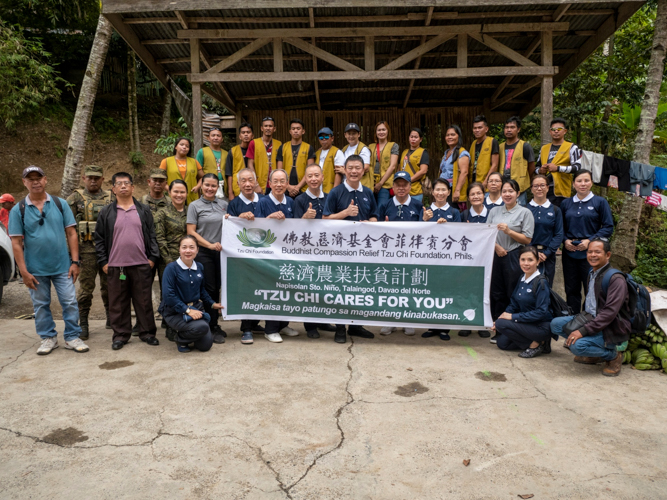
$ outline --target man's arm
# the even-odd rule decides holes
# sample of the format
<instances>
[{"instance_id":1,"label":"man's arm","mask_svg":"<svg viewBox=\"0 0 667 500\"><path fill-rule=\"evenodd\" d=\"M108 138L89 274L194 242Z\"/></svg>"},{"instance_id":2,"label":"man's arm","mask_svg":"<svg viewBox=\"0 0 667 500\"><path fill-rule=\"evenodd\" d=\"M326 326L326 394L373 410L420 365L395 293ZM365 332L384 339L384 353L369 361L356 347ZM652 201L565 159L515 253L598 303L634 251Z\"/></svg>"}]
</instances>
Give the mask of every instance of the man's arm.
<instances>
[{"instance_id":1,"label":"man's arm","mask_svg":"<svg viewBox=\"0 0 667 500\"><path fill-rule=\"evenodd\" d=\"M606 299L605 305L602 309L598 310L595 318L587 323L579 329L580 333L585 336L602 332L604 328L608 327L617 316L618 316L628 294L625 278L620 274L616 274L610 281Z\"/></svg>"},{"instance_id":2,"label":"man's arm","mask_svg":"<svg viewBox=\"0 0 667 500\"><path fill-rule=\"evenodd\" d=\"M24 255L23 244L23 236L11 236L14 258L24 283L30 289L36 290L36 287L39 283L35 277L27 271Z\"/></svg>"},{"instance_id":3,"label":"man's arm","mask_svg":"<svg viewBox=\"0 0 667 500\"><path fill-rule=\"evenodd\" d=\"M65 229L66 237L69 248L72 261L79 261L79 255L78 236L76 226L71 226L66 228ZM80 265L72 264L71 265L68 273L68 277L71 277L74 283L77 279L80 273Z\"/></svg>"}]
</instances>

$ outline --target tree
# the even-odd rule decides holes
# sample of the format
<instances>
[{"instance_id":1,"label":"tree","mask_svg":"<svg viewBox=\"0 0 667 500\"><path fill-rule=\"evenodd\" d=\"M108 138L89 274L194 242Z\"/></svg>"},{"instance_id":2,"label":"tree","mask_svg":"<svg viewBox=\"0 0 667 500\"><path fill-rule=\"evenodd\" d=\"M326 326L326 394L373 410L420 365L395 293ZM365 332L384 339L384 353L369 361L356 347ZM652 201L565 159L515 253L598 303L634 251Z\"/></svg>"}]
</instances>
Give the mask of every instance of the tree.
<instances>
[{"instance_id":1,"label":"tree","mask_svg":"<svg viewBox=\"0 0 667 500\"><path fill-rule=\"evenodd\" d=\"M667 0L658 0L651 54L638 130L633 157L636 162L648 164L652 145L660 96L660 89L665 68L665 58L667 47ZM642 198L626 194L619 218L612 250L612 264L617 267L627 272L636 267L635 257L639 223L644 203Z\"/></svg>"},{"instance_id":2,"label":"tree","mask_svg":"<svg viewBox=\"0 0 667 500\"><path fill-rule=\"evenodd\" d=\"M66 198L79 184L87 137L90 125L97 90L104 65L113 29L111 25L104 16L100 14L97 28L81 89L74 118L69 141L62 182L61 195Z\"/></svg>"},{"instance_id":3,"label":"tree","mask_svg":"<svg viewBox=\"0 0 667 500\"><path fill-rule=\"evenodd\" d=\"M171 114L172 98L171 94L168 89L164 89L163 111L161 125L161 136L165 137L169 135L171 122Z\"/></svg>"},{"instance_id":4,"label":"tree","mask_svg":"<svg viewBox=\"0 0 667 500\"><path fill-rule=\"evenodd\" d=\"M130 140L131 146L131 152L140 152L141 150L139 135L137 103L136 70L136 57L134 52L128 45L127 52L128 99L129 119Z\"/></svg>"}]
</instances>

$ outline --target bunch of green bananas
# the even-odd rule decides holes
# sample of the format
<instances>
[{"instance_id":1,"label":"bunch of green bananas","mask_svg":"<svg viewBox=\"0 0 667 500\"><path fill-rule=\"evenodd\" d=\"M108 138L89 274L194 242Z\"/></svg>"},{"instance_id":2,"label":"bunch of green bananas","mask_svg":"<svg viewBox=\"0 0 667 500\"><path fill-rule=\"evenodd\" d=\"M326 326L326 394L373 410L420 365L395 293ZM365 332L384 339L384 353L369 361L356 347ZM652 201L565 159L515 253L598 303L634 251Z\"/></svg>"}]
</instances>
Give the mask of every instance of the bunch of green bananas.
<instances>
[{"instance_id":1,"label":"bunch of green bananas","mask_svg":"<svg viewBox=\"0 0 667 500\"><path fill-rule=\"evenodd\" d=\"M627 347L623 353L623 364L631 363L638 370L662 370L667 374L667 334L660 329L657 325L650 325L644 333L638 334L634 334L628 341Z\"/></svg>"}]
</instances>

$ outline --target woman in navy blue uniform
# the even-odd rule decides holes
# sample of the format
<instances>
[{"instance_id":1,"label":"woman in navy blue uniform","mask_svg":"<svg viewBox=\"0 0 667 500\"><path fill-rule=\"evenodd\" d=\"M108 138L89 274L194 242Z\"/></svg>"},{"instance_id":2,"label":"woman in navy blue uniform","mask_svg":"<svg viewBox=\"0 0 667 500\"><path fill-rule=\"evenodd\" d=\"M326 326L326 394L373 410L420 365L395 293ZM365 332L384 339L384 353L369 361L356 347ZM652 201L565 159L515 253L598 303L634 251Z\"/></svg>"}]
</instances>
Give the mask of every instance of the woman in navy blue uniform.
<instances>
[{"instance_id":1,"label":"woman in navy blue uniform","mask_svg":"<svg viewBox=\"0 0 667 500\"><path fill-rule=\"evenodd\" d=\"M461 222L476 223L486 223L489 211L484 203L484 188L482 183L478 182L474 182L468 186L468 203L469 207L461 213Z\"/></svg>"},{"instance_id":2,"label":"woman in navy blue uniform","mask_svg":"<svg viewBox=\"0 0 667 500\"><path fill-rule=\"evenodd\" d=\"M412 180L410 174L406 171L401 171L394 174L393 189L395 195L385 202L383 206L379 207L378 216L378 221L418 221L422 220L423 210L422 201L410 196Z\"/></svg>"},{"instance_id":3,"label":"woman in navy blue uniform","mask_svg":"<svg viewBox=\"0 0 667 500\"><path fill-rule=\"evenodd\" d=\"M503 176L498 172L492 172L487 179L487 193L485 194L484 203L487 208L490 209L496 206L502 206L504 203L502 199L501 191L503 182Z\"/></svg>"},{"instance_id":4,"label":"woman in navy blue uniform","mask_svg":"<svg viewBox=\"0 0 667 500\"><path fill-rule=\"evenodd\" d=\"M541 354L551 352L550 344L551 338L550 323L553 318L550 309L550 290L548 282L538 271L539 257L537 249L532 246L524 246L520 252L520 266L524 275L517 284L511 297L510 304L495 322L494 326L497 334L497 347L503 350L522 350L519 356L525 358L532 358Z\"/></svg>"},{"instance_id":5,"label":"woman in navy blue uniform","mask_svg":"<svg viewBox=\"0 0 667 500\"><path fill-rule=\"evenodd\" d=\"M591 190L593 184L591 171L585 170L579 170L574 176L573 184L576 192L575 196L563 200L560 207L563 215L564 229L564 249L562 259L565 290L568 304L576 315L581 311L582 299L581 289L583 285L584 297L588 291L588 275L591 267L587 260L587 250L590 240L597 237L610 239L613 232L613 219L610 207L606 199L593 194Z\"/></svg>"},{"instance_id":6,"label":"woman in navy blue uniform","mask_svg":"<svg viewBox=\"0 0 667 500\"><path fill-rule=\"evenodd\" d=\"M548 179L539 173L532 179L531 190L534 197L526 207L533 213L535 226L531 245L537 249L539 257L539 271L548 279L550 286L553 286L556 262L556 253L563 240L563 223L562 214L559 208L547 199L548 187Z\"/></svg>"},{"instance_id":7,"label":"woman in navy blue uniform","mask_svg":"<svg viewBox=\"0 0 667 500\"><path fill-rule=\"evenodd\" d=\"M432 195L435 201L423 213L423 221L431 221L439 223L454 222L461 222L461 216L459 210L450 206L447 200L451 191L451 186L448 180L440 178L434 182Z\"/></svg>"}]
</instances>

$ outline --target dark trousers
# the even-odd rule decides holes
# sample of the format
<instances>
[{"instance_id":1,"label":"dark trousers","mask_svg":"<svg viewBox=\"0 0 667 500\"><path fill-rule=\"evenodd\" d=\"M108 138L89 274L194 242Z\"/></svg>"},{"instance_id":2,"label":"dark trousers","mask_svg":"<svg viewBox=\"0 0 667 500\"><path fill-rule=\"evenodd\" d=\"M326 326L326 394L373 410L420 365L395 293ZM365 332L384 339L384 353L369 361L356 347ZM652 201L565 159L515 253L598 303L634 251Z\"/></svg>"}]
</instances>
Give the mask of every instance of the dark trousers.
<instances>
[{"instance_id":1,"label":"dark trousers","mask_svg":"<svg viewBox=\"0 0 667 500\"><path fill-rule=\"evenodd\" d=\"M583 285L584 295L588 293L588 277L591 267L586 258L582 259L572 258L567 252L563 252L562 259L564 282L564 286L567 304L572 308L575 315L581 312L582 300L581 289Z\"/></svg>"},{"instance_id":2,"label":"dark trousers","mask_svg":"<svg viewBox=\"0 0 667 500\"><path fill-rule=\"evenodd\" d=\"M497 340L497 347L503 350L524 350L528 348L533 341L539 342L548 341L551 335L550 328L550 322L532 323L519 323L512 320L499 319L495 321L496 331L499 336Z\"/></svg>"},{"instance_id":3,"label":"dark trousers","mask_svg":"<svg viewBox=\"0 0 667 500\"><path fill-rule=\"evenodd\" d=\"M517 284L523 273L522 272L519 263L519 253L521 248L513 250L503 257L499 257L496 253L494 256L490 294L491 308L492 317L494 321L504 312L509 305L511 297Z\"/></svg>"},{"instance_id":4,"label":"dark trousers","mask_svg":"<svg viewBox=\"0 0 667 500\"><path fill-rule=\"evenodd\" d=\"M177 343L186 345L193 343L195 348L203 352L210 350L213 342L213 337L209 325L204 319L194 320L186 322L183 318L182 314L170 315L164 317L167 324L173 329L177 331L175 339Z\"/></svg>"},{"instance_id":5,"label":"dark trousers","mask_svg":"<svg viewBox=\"0 0 667 500\"><path fill-rule=\"evenodd\" d=\"M267 320L265 323L265 333L270 334L279 333L281 330L289 325L289 322L285 321L281 321Z\"/></svg>"},{"instance_id":6,"label":"dark trousers","mask_svg":"<svg viewBox=\"0 0 667 500\"><path fill-rule=\"evenodd\" d=\"M545 261L539 264L538 269L540 273L546 276L548 280L550 287L553 287L554 277L555 277L556 257L555 253L550 254Z\"/></svg>"},{"instance_id":7,"label":"dark trousers","mask_svg":"<svg viewBox=\"0 0 667 500\"><path fill-rule=\"evenodd\" d=\"M199 252L195 260L204 266L204 271L205 289L214 302L219 302L220 298L221 280L221 271L220 252L200 247ZM205 306L205 311L209 314L211 319L209 325L212 330L218 324L219 310Z\"/></svg>"},{"instance_id":8,"label":"dark trousers","mask_svg":"<svg viewBox=\"0 0 667 500\"><path fill-rule=\"evenodd\" d=\"M108 267L107 283L108 287L110 323L113 331L113 341L121 341L126 342L130 340L132 328L130 309L130 303L134 308L139 328L139 335L142 340L155 336L156 330L152 300L153 273L149 264L124 267ZM125 276L125 280L120 280L121 268Z\"/></svg>"},{"instance_id":9,"label":"dark trousers","mask_svg":"<svg viewBox=\"0 0 667 500\"><path fill-rule=\"evenodd\" d=\"M316 330L320 327L325 325L321 323L304 323L304 327L306 331L307 332L312 330Z\"/></svg>"},{"instance_id":10,"label":"dark trousers","mask_svg":"<svg viewBox=\"0 0 667 500\"><path fill-rule=\"evenodd\" d=\"M258 326L260 322L259 320L242 320L241 323L241 328L240 328L243 333L248 332L249 332L254 328Z\"/></svg>"}]
</instances>

